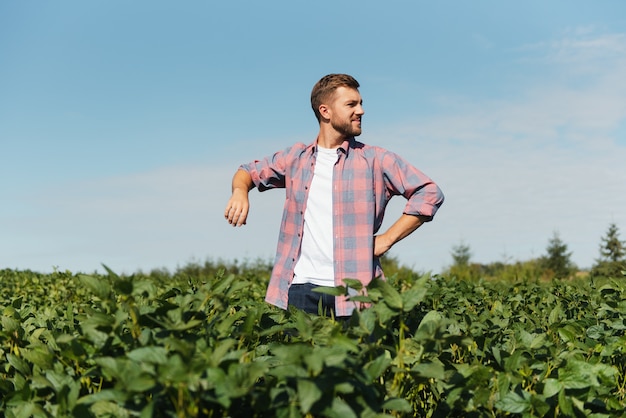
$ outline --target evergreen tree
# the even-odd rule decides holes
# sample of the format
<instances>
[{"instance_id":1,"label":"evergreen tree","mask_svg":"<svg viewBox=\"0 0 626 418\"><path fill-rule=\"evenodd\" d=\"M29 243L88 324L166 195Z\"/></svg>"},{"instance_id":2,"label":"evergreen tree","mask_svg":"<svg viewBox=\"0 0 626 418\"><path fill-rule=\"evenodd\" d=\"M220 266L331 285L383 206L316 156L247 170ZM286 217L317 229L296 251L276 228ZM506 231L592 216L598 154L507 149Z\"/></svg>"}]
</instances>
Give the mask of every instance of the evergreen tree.
<instances>
[{"instance_id":1,"label":"evergreen tree","mask_svg":"<svg viewBox=\"0 0 626 418\"><path fill-rule=\"evenodd\" d=\"M568 278L576 271L576 267L571 260L572 253L568 251L567 245L561 239L558 232L555 231L547 246L545 256L540 257L539 261L540 267L544 270L546 274L559 278Z\"/></svg>"},{"instance_id":2,"label":"evergreen tree","mask_svg":"<svg viewBox=\"0 0 626 418\"><path fill-rule=\"evenodd\" d=\"M446 273L461 279L478 279L480 276L480 265L472 263L470 263L471 255L470 245L464 243L460 243L452 248L451 254L453 259L453 263Z\"/></svg>"},{"instance_id":3,"label":"evergreen tree","mask_svg":"<svg viewBox=\"0 0 626 418\"><path fill-rule=\"evenodd\" d=\"M626 242L619 240L619 229L615 223L611 223L605 237L601 237L600 253L600 257L593 266L591 272L592 276L616 277L620 276L622 271L626 270Z\"/></svg>"},{"instance_id":4,"label":"evergreen tree","mask_svg":"<svg viewBox=\"0 0 626 418\"><path fill-rule=\"evenodd\" d=\"M469 265L470 257L471 259L471 253L469 245L461 243L452 248L451 254L453 259L453 266L465 266Z\"/></svg>"}]
</instances>

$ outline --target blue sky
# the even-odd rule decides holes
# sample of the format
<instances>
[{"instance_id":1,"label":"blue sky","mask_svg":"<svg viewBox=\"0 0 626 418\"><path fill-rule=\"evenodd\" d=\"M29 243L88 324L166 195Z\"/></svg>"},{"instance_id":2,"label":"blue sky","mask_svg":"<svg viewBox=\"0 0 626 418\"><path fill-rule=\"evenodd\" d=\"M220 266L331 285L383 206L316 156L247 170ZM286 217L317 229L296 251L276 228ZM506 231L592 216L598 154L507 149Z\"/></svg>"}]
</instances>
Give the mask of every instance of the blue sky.
<instances>
[{"instance_id":1,"label":"blue sky","mask_svg":"<svg viewBox=\"0 0 626 418\"><path fill-rule=\"evenodd\" d=\"M462 242L469 245L475 262L527 260L544 254L549 239L558 231L579 267L589 267L598 256L600 239L614 221L626 237L626 5L623 1L433 2L411 1L365 2L240 1L218 2L115 1L1 2L0 12L0 267L39 270L95 271L103 263L119 272L169 268L207 259L269 260L273 257L284 196L281 191L251 192L251 215L244 228L230 228L221 216L230 192L230 180L238 165L270 154L297 141L313 142L318 128L309 104L310 89L323 74L346 71L360 80L365 112L361 140L398 152L441 184L447 200L435 220L392 248L391 253L413 269L439 271L451 262L450 249ZM396 198L388 208L386 227L398 217L404 203Z\"/></svg>"}]
</instances>

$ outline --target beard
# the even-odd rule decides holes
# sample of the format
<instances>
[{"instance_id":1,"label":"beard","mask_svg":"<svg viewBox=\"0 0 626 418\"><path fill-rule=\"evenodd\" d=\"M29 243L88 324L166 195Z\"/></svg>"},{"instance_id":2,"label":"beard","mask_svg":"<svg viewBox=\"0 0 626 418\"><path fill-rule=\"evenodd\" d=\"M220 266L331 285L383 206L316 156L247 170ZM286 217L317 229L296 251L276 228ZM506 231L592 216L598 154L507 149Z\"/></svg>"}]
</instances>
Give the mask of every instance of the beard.
<instances>
[{"instance_id":1,"label":"beard","mask_svg":"<svg viewBox=\"0 0 626 418\"><path fill-rule=\"evenodd\" d=\"M344 136L347 137L359 136L361 134L362 130L360 126L358 127L353 126L353 120L343 121L331 121L331 125L336 131L340 133Z\"/></svg>"}]
</instances>

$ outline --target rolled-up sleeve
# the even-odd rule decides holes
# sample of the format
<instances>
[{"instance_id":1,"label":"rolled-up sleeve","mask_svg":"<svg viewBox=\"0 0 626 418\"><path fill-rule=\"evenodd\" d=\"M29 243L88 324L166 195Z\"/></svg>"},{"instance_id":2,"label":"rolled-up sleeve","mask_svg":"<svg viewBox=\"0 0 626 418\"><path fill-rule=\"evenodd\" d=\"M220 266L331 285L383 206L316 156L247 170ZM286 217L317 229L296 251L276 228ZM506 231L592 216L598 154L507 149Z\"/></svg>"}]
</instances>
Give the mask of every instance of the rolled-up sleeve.
<instances>
[{"instance_id":1,"label":"rolled-up sleeve","mask_svg":"<svg viewBox=\"0 0 626 418\"><path fill-rule=\"evenodd\" d=\"M431 179L417 168L408 163L400 156L391 152L386 152L383 157L383 168L385 172L386 187L389 193L393 195L403 195L407 200L403 213L411 215L418 215L423 216L425 221L431 221L444 201L444 196L442 191L438 185Z\"/></svg>"},{"instance_id":2,"label":"rolled-up sleeve","mask_svg":"<svg viewBox=\"0 0 626 418\"><path fill-rule=\"evenodd\" d=\"M253 184L257 187L259 191L263 191L276 188L285 188L285 183L287 162L289 156L297 145L305 145L303 144L296 144L296 146L290 147L276 153L261 160L255 160L249 163L241 165L239 168L248 172L252 179Z\"/></svg>"}]
</instances>

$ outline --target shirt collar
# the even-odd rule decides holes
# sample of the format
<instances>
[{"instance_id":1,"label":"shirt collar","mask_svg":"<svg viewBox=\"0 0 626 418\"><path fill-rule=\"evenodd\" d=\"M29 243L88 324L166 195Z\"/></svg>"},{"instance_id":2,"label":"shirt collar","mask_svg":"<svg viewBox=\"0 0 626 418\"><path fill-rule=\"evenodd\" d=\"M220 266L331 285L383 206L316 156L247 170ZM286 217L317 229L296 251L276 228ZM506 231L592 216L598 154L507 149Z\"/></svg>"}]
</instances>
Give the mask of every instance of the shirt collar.
<instances>
[{"instance_id":1,"label":"shirt collar","mask_svg":"<svg viewBox=\"0 0 626 418\"><path fill-rule=\"evenodd\" d=\"M345 140L344 141L337 149L343 151L344 154L348 155L350 148L353 148L356 141L354 137L352 137ZM314 140L312 144L310 145L311 153L313 153L317 152L317 140L318 139Z\"/></svg>"}]
</instances>

